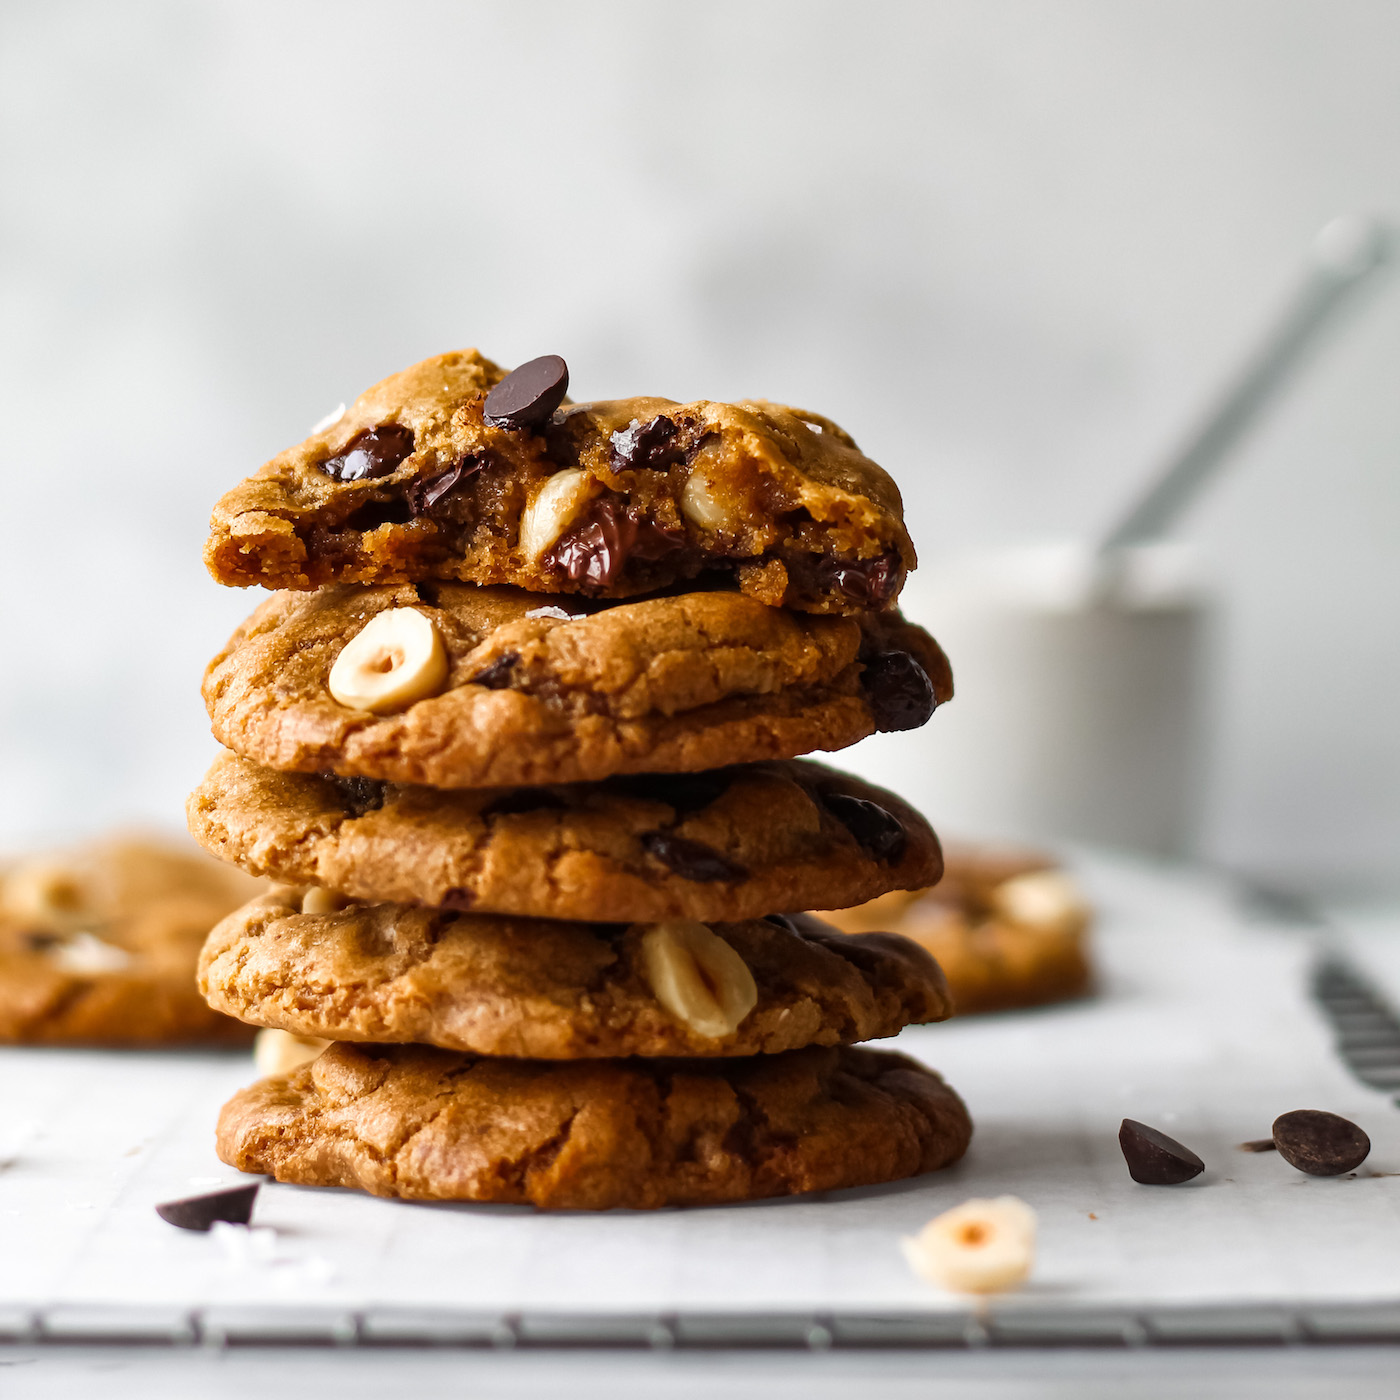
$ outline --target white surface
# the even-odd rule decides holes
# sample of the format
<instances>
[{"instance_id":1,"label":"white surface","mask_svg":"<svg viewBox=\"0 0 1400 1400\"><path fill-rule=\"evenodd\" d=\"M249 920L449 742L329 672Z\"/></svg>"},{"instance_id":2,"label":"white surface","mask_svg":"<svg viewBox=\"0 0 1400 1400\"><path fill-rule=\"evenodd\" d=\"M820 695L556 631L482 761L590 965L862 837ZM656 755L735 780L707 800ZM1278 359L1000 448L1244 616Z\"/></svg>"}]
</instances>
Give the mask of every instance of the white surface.
<instances>
[{"instance_id":1,"label":"white surface","mask_svg":"<svg viewBox=\"0 0 1400 1400\"><path fill-rule=\"evenodd\" d=\"M1400 7L1389 0L878 0L735 0L501 4L493 0L207 0L197 5L158 0L13 1L0 7L0 415L0 484L10 529L0 558L0 773L0 838L7 846L132 818L173 823L210 752L196 691L200 669L255 600L210 585L199 559L207 512L221 491L383 374L448 347L476 343L509 364L553 350L568 357L579 397L763 395L828 412L896 476L926 566L967 548L1096 534L1137 494L1158 459L1268 321L1317 228L1342 209L1400 210ZM1224 604L1209 852L1286 879L1390 878L1400 846L1399 597L1400 279L1394 279L1307 372L1186 526L1218 573Z\"/></svg>"},{"instance_id":2,"label":"white surface","mask_svg":"<svg viewBox=\"0 0 1400 1400\"><path fill-rule=\"evenodd\" d=\"M0 1302L213 1303L431 1304L499 1309L628 1310L790 1308L853 1310L962 1306L909 1275L896 1244L933 1214L969 1196L1015 1192L1040 1212L1040 1259L1032 1283L1008 1305L1268 1300L1285 1303L1400 1298L1400 1112L1344 1072L1304 988L1309 950L1294 934L1243 926L1211 882L1096 862L1088 871L1089 888L1104 910L1099 949L1106 989L1098 1001L1036 1013L910 1030L899 1044L942 1068L971 1105L978 1133L963 1165L913 1182L819 1198L654 1214L541 1214L522 1208L404 1205L346 1192L265 1186L251 1232L181 1233L156 1218L152 1204L236 1178L213 1157L210 1131L222 1099L252 1075L243 1057L6 1051L0 1061L7 1167L0 1175ZM1274 1115L1295 1107L1326 1107L1358 1120L1373 1137L1374 1152L1355 1179L1309 1179L1272 1154L1244 1155L1233 1144L1267 1134ZM1134 1116L1178 1136L1207 1160L1207 1175L1181 1188L1143 1188L1130 1182L1115 1143L1120 1118Z\"/></svg>"}]
</instances>

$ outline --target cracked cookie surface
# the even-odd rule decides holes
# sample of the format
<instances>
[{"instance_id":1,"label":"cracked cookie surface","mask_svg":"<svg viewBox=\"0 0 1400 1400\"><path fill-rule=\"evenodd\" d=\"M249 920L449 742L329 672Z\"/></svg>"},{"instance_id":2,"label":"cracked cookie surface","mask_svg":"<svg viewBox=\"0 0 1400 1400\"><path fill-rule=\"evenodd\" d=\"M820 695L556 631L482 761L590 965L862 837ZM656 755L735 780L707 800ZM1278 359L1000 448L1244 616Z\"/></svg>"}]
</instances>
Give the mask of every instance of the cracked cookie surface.
<instances>
[{"instance_id":1,"label":"cracked cookie surface","mask_svg":"<svg viewBox=\"0 0 1400 1400\"><path fill-rule=\"evenodd\" d=\"M420 1046L388 1047L339 1044L299 1071L262 1081L236 1094L219 1115L216 1150L227 1164L289 1183L349 1187L404 1199L504 1202L562 1209L653 1208L741 1201L891 1181L946 1167L966 1152L972 1122L958 1096L936 1073L900 1054L856 1048L804 1050L743 1060L541 1062L479 1058Z\"/></svg>"},{"instance_id":2,"label":"cracked cookie surface","mask_svg":"<svg viewBox=\"0 0 1400 1400\"><path fill-rule=\"evenodd\" d=\"M952 695L951 670L932 637L891 610L848 617L792 613L728 591L690 593L598 606L555 604L518 589L438 584L374 588L347 586L274 594L241 626L205 672L204 695L215 735L225 746L266 767L452 788L592 781L617 773L695 770L845 747L879 728L912 727ZM447 654L444 688L397 713L379 715L339 703L327 687L340 652L378 615L402 607L430 618Z\"/></svg>"},{"instance_id":3,"label":"cracked cookie surface","mask_svg":"<svg viewBox=\"0 0 1400 1400\"><path fill-rule=\"evenodd\" d=\"M1087 940L1093 912L1074 880L1048 855L1020 850L965 846L949 850L944 878L931 890L894 892L857 907L822 913L818 916L853 934L876 930L896 932L920 944L934 956L946 974L957 1015L1043 1005L1083 996L1092 990L1093 968Z\"/></svg>"},{"instance_id":4,"label":"cracked cookie surface","mask_svg":"<svg viewBox=\"0 0 1400 1400\"><path fill-rule=\"evenodd\" d=\"M891 603L915 561L895 483L837 425L818 415L759 400L734 404L643 398L563 405L540 421L515 426L493 418L487 396L506 374L473 349L434 357L381 381L341 414L227 493L214 508L204 559L220 583L308 590L331 582L381 584L435 579L518 585L536 592L632 597L710 572L766 603L815 612L857 612Z\"/></svg>"},{"instance_id":5,"label":"cracked cookie surface","mask_svg":"<svg viewBox=\"0 0 1400 1400\"><path fill-rule=\"evenodd\" d=\"M0 868L0 1043L117 1046L249 1043L252 1029L210 1009L197 992L194 977L199 950L212 926L258 890L260 883L189 848L154 840L127 838L102 841L73 851L24 859Z\"/></svg>"},{"instance_id":6,"label":"cracked cookie surface","mask_svg":"<svg viewBox=\"0 0 1400 1400\"><path fill-rule=\"evenodd\" d=\"M751 1011L726 1035L701 1034L662 1002L652 984L643 941L652 924L597 924L466 914L395 904L356 905L326 914L301 913L301 891L281 886L228 917L211 932L199 965L199 989L217 1009L252 1023L330 1040L421 1043L484 1054L550 1059L627 1056L739 1056L886 1037L908 1024L942 1019L949 1011L942 975L933 959L910 941L891 936L850 937L807 917L714 924L711 930L742 958L758 994Z\"/></svg>"},{"instance_id":7,"label":"cracked cookie surface","mask_svg":"<svg viewBox=\"0 0 1400 1400\"><path fill-rule=\"evenodd\" d=\"M892 889L924 888L938 881L942 859L932 830L914 809L889 792L811 761L792 760L685 775L648 774L584 784L521 789L446 790L277 772L227 752L219 758L186 804L191 832L209 852L250 872L294 885L318 885L361 900L382 900L556 919L627 921L685 918L739 920L780 912L860 904Z\"/></svg>"}]
</instances>

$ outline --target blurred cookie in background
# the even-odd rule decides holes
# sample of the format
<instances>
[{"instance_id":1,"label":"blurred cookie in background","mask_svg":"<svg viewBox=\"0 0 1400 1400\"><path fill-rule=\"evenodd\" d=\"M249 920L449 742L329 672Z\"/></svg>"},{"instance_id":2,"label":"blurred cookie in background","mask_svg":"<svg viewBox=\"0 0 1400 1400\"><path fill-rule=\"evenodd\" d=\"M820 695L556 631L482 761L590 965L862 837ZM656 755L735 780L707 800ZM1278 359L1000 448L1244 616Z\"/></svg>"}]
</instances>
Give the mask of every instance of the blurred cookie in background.
<instances>
[{"instance_id":1,"label":"blurred cookie in background","mask_svg":"<svg viewBox=\"0 0 1400 1400\"><path fill-rule=\"evenodd\" d=\"M1036 1006L1076 998L1090 992L1094 976L1086 942L1093 912L1075 880L1046 854L1019 850L970 846L945 850L945 875L937 887L913 892L893 892L851 909L820 912L820 917L849 933L896 932L926 948L944 969L957 1015Z\"/></svg>"},{"instance_id":2,"label":"blurred cookie in background","mask_svg":"<svg viewBox=\"0 0 1400 1400\"><path fill-rule=\"evenodd\" d=\"M263 883L208 857L187 842L151 836L111 836L74 849L0 862L0 1043L94 1046L236 1045L251 1042L255 1030L208 1008L194 984L197 958L206 935L219 920L262 889Z\"/></svg>"}]
</instances>

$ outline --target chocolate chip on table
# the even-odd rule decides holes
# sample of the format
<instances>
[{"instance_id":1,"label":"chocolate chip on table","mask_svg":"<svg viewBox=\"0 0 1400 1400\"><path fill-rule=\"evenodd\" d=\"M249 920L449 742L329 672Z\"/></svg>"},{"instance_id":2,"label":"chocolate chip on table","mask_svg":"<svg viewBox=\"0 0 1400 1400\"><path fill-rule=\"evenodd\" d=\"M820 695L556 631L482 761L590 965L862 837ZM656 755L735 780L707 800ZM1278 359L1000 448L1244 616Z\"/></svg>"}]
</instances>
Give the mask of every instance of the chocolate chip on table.
<instances>
[{"instance_id":1,"label":"chocolate chip on table","mask_svg":"<svg viewBox=\"0 0 1400 1400\"><path fill-rule=\"evenodd\" d=\"M633 507L624 506L611 499L604 498L592 503L582 520L565 533L545 557L546 566L563 573L572 582L602 588L613 586L632 556L647 561L654 561L683 546L685 532L660 526Z\"/></svg>"},{"instance_id":2,"label":"chocolate chip on table","mask_svg":"<svg viewBox=\"0 0 1400 1400\"><path fill-rule=\"evenodd\" d=\"M492 661L480 671L469 679L469 683L495 690L508 688L511 684L514 668L521 659L518 653L508 652Z\"/></svg>"},{"instance_id":3,"label":"chocolate chip on table","mask_svg":"<svg viewBox=\"0 0 1400 1400\"><path fill-rule=\"evenodd\" d=\"M730 786L732 775L724 770L710 770L702 772L673 774L651 773L618 776L607 780L607 786L616 791L645 800L668 804L679 815L687 815L706 808L719 798Z\"/></svg>"},{"instance_id":4,"label":"chocolate chip on table","mask_svg":"<svg viewBox=\"0 0 1400 1400\"><path fill-rule=\"evenodd\" d=\"M663 414L644 424L634 419L626 428L615 431L610 437L610 445L616 466L624 468L643 468L660 469L685 461L685 449L676 441L680 430L675 421Z\"/></svg>"},{"instance_id":5,"label":"chocolate chip on table","mask_svg":"<svg viewBox=\"0 0 1400 1400\"><path fill-rule=\"evenodd\" d=\"M323 773L322 777L334 788L343 807L350 816L359 817L383 807L386 795L387 785L384 781L360 777L345 777L332 773Z\"/></svg>"},{"instance_id":6,"label":"chocolate chip on table","mask_svg":"<svg viewBox=\"0 0 1400 1400\"><path fill-rule=\"evenodd\" d=\"M1269 1152L1276 1150L1276 1145L1271 1137L1265 1139L1249 1140L1237 1144L1237 1150L1255 1154Z\"/></svg>"},{"instance_id":7,"label":"chocolate chip on table","mask_svg":"<svg viewBox=\"0 0 1400 1400\"><path fill-rule=\"evenodd\" d=\"M746 878L748 871L741 866L728 860L703 843L669 833L657 831L641 835L640 839L645 849L682 878L697 882L731 881Z\"/></svg>"},{"instance_id":8,"label":"chocolate chip on table","mask_svg":"<svg viewBox=\"0 0 1400 1400\"><path fill-rule=\"evenodd\" d=\"M877 653L866 660L861 685L879 732L895 732L918 728L928 721L937 706L933 685L921 664L911 654L901 651Z\"/></svg>"},{"instance_id":9,"label":"chocolate chip on table","mask_svg":"<svg viewBox=\"0 0 1400 1400\"><path fill-rule=\"evenodd\" d=\"M898 818L877 803L840 792L824 792L819 794L822 804L851 834L860 846L877 860L893 863L901 859L907 846L907 832Z\"/></svg>"},{"instance_id":10,"label":"chocolate chip on table","mask_svg":"<svg viewBox=\"0 0 1400 1400\"><path fill-rule=\"evenodd\" d=\"M546 422L563 401L568 389L569 377L566 362L558 355L547 355L527 362L509 374L487 394L484 406L485 421L489 426L517 429L538 427Z\"/></svg>"},{"instance_id":11,"label":"chocolate chip on table","mask_svg":"<svg viewBox=\"0 0 1400 1400\"><path fill-rule=\"evenodd\" d=\"M204 1232L210 1230L214 1223L248 1224L261 1183L256 1183L248 1186L237 1187L197 1196L185 1198L156 1205L156 1212L165 1221L180 1228Z\"/></svg>"},{"instance_id":12,"label":"chocolate chip on table","mask_svg":"<svg viewBox=\"0 0 1400 1400\"><path fill-rule=\"evenodd\" d=\"M406 490L407 505L414 516L429 514L462 484L480 471L487 461L482 454L467 454L444 471L412 482Z\"/></svg>"},{"instance_id":13,"label":"chocolate chip on table","mask_svg":"<svg viewBox=\"0 0 1400 1400\"><path fill-rule=\"evenodd\" d=\"M1197 1176L1205 1169L1202 1160L1188 1148L1157 1130L1134 1120L1123 1119L1119 1133L1119 1144L1133 1180L1142 1184L1157 1185L1178 1185Z\"/></svg>"},{"instance_id":14,"label":"chocolate chip on table","mask_svg":"<svg viewBox=\"0 0 1400 1400\"><path fill-rule=\"evenodd\" d=\"M1319 1110L1296 1110L1282 1115L1273 1123L1272 1140L1281 1157L1299 1170L1313 1176L1335 1176L1354 1170L1369 1154L1371 1143L1366 1133L1354 1123L1336 1114Z\"/></svg>"},{"instance_id":15,"label":"chocolate chip on table","mask_svg":"<svg viewBox=\"0 0 1400 1400\"><path fill-rule=\"evenodd\" d=\"M339 481L347 482L389 475L414 449L414 434L409 427L395 423L388 423L357 433L339 454L319 464L320 470Z\"/></svg>"}]
</instances>

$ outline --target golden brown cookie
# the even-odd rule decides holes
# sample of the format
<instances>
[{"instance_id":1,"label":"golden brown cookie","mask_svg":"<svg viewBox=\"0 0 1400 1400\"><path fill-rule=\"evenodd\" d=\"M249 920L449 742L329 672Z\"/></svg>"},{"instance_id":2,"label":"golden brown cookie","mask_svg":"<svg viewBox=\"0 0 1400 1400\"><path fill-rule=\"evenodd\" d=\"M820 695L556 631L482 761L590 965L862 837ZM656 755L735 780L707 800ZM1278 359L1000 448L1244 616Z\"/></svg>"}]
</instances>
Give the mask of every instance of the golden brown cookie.
<instances>
[{"instance_id":1,"label":"golden brown cookie","mask_svg":"<svg viewBox=\"0 0 1400 1400\"><path fill-rule=\"evenodd\" d=\"M880 1183L936 1170L958 1160L970 1141L971 1123L962 1101L933 1071L899 1054L854 1048L806 1050L739 1060L544 1062L482 1058L419 1046L379 1047L338 1044L292 1074L264 1080L238 1093L220 1113L216 1147L223 1162L295 1184L351 1187L405 1199L527 1203L553 1209L653 1208L730 1202Z\"/></svg>"},{"instance_id":2,"label":"golden brown cookie","mask_svg":"<svg viewBox=\"0 0 1400 1400\"><path fill-rule=\"evenodd\" d=\"M558 357L542 357L509 376L473 349L436 356L384 380L300 444L277 456L220 500L213 513L205 560L219 583L305 590L328 583L390 584L434 579L517 585L535 592L629 597L712 573L766 603L815 612L861 612L891 603L915 561L896 486L839 427L818 415L765 402L680 404L654 397L564 406L567 373Z\"/></svg>"},{"instance_id":3,"label":"golden brown cookie","mask_svg":"<svg viewBox=\"0 0 1400 1400\"><path fill-rule=\"evenodd\" d=\"M951 671L932 637L894 612L818 617L772 608L736 592L691 593L599 607L575 617L572 599L560 607L517 589L440 584L363 589L352 585L272 596L239 629L205 674L204 694L216 738L243 756L267 767L453 788L592 781L623 772L694 770L844 747L874 731L915 727L952 694Z\"/></svg>"},{"instance_id":4,"label":"golden brown cookie","mask_svg":"<svg viewBox=\"0 0 1400 1400\"><path fill-rule=\"evenodd\" d=\"M811 906L854 904L895 888L921 888L938 880L942 860L935 836L920 814L889 792L809 761L793 760L688 774L641 774L584 784L518 789L443 790L269 770L226 752L215 763L186 805L192 834L209 852L256 874L297 885L319 885L362 900L391 900L482 912L580 920L747 919Z\"/></svg>"},{"instance_id":5,"label":"golden brown cookie","mask_svg":"<svg viewBox=\"0 0 1400 1400\"><path fill-rule=\"evenodd\" d=\"M944 879L932 890L891 893L856 908L822 913L821 917L850 933L891 930L917 942L934 956L946 974L957 1015L1040 1005L1081 996L1090 990L1093 975L1086 940L1092 912L1074 882L1050 857L1035 853L969 847L948 851Z\"/></svg>"},{"instance_id":6,"label":"golden brown cookie","mask_svg":"<svg viewBox=\"0 0 1400 1400\"><path fill-rule=\"evenodd\" d=\"M218 864L192 848L149 838L110 839L69 853L24 859L0 869L0 1043L143 1046L185 1043L233 1044L251 1041L251 1028L211 1010L196 991L195 970L200 948L213 925L257 891L260 883L236 870Z\"/></svg>"},{"instance_id":7,"label":"golden brown cookie","mask_svg":"<svg viewBox=\"0 0 1400 1400\"><path fill-rule=\"evenodd\" d=\"M483 1054L560 1059L625 1056L737 1056L887 1037L911 1023L944 1019L949 1009L942 976L933 960L912 942L892 936L851 938L811 920L798 927L780 918L708 925L687 919L622 925L462 914L388 903L304 913L302 891L280 886L231 915L213 930L199 962L199 987L213 1007L255 1024L331 1040L422 1043ZM335 903L319 888L304 902L314 911Z\"/></svg>"}]
</instances>

